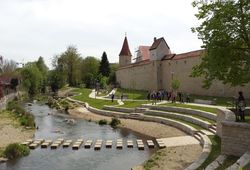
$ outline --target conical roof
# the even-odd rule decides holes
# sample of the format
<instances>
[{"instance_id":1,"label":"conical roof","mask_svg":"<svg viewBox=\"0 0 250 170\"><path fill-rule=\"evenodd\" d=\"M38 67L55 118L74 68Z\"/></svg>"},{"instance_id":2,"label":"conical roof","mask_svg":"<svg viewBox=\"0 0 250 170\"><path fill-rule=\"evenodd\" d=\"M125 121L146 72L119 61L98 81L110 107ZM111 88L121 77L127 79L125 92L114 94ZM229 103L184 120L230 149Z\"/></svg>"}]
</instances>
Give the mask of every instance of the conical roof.
<instances>
[{"instance_id":1,"label":"conical roof","mask_svg":"<svg viewBox=\"0 0 250 170\"><path fill-rule=\"evenodd\" d=\"M130 51L127 39L126 35L125 37L121 51L119 55L120 56L132 56Z\"/></svg>"}]
</instances>

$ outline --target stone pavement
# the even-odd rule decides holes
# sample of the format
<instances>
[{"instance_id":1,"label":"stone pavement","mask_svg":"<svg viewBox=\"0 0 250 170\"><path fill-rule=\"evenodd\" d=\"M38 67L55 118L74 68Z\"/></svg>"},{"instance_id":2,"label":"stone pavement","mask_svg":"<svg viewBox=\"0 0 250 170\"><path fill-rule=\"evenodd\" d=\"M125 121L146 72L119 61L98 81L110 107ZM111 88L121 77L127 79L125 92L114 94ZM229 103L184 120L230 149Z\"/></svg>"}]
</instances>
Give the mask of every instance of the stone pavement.
<instances>
[{"instance_id":1,"label":"stone pavement","mask_svg":"<svg viewBox=\"0 0 250 170\"><path fill-rule=\"evenodd\" d=\"M180 146L191 145L200 144L200 142L195 138L191 136L182 136L178 137L174 137L166 138L161 138L161 140L165 143L166 147L173 147Z\"/></svg>"}]
</instances>

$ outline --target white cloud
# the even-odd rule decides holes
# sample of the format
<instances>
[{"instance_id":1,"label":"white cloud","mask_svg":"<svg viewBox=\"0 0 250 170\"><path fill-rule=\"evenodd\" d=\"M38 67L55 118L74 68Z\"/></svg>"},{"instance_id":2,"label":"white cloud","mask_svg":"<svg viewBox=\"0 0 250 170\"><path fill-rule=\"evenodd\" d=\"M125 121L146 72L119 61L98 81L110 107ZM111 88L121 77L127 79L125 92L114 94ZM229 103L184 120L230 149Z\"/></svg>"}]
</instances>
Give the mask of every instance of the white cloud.
<instances>
[{"instance_id":1,"label":"white cloud","mask_svg":"<svg viewBox=\"0 0 250 170\"><path fill-rule=\"evenodd\" d=\"M201 43L195 34L191 33L190 28L198 23L194 16L195 10L191 5L192 0L177 0L173 1L167 0L157 0L153 1L145 0L128 0L124 1L114 0L52 0L12 0L6 1L0 0L0 19L1 23L0 30L0 54L5 57L20 61L24 59L25 62L35 60L40 56L44 57L47 64L50 64L50 60L53 55L63 52L67 46L72 44L76 45L83 56L93 56L100 57L103 51L106 51L111 62L117 62L119 53L121 48L125 32L127 32L130 47L132 52L138 45L151 45L153 37L164 37L174 52L179 53L199 49Z\"/></svg>"}]
</instances>

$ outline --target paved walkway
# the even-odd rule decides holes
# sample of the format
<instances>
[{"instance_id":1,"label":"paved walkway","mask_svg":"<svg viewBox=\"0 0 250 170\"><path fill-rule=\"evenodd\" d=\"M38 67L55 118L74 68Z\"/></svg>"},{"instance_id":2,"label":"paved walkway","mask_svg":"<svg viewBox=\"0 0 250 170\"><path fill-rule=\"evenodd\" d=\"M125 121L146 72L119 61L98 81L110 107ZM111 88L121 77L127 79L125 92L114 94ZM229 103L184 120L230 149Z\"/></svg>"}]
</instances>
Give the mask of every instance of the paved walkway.
<instances>
[{"instance_id":1,"label":"paved walkway","mask_svg":"<svg viewBox=\"0 0 250 170\"><path fill-rule=\"evenodd\" d=\"M166 147L173 147L180 146L193 145L200 144L200 142L195 138L191 136L181 136L179 137L163 138L160 139L164 142L164 143Z\"/></svg>"}]
</instances>

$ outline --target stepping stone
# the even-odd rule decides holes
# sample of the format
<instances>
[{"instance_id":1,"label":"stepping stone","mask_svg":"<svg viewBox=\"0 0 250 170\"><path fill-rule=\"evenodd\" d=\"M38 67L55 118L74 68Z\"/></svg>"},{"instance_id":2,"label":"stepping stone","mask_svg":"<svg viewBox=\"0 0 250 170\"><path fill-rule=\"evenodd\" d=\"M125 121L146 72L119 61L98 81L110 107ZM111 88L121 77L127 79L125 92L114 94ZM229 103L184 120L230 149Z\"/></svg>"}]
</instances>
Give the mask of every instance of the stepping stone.
<instances>
[{"instance_id":1,"label":"stepping stone","mask_svg":"<svg viewBox=\"0 0 250 170\"><path fill-rule=\"evenodd\" d=\"M117 139L116 144L116 148L118 149L122 149L123 147L123 140L121 139Z\"/></svg>"},{"instance_id":2,"label":"stepping stone","mask_svg":"<svg viewBox=\"0 0 250 170\"><path fill-rule=\"evenodd\" d=\"M142 140L141 139L137 139L136 142L137 142L137 146L139 150L144 150L144 145Z\"/></svg>"},{"instance_id":3,"label":"stepping stone","mask_svg":"<svg viewBox=\"0 0 250 170\"><path fill-rule=\"evenodd\" d=\"M131 140L127 140L127 147L129 148L133 148L133 141Z\"/></svg>"},{"instance_id":4,"label":"stepping stone","mask_svg":"<svg viewBox=\"0 0 250 170\"><path fill-rule=\"evenodd\" d=\"M93 142L92 140L87 140L85 143L84 147L86 148L90 148Z\"/></svg>"},{"instance_id":5,"label":"stepping stone","mask_svg":"<svg viewBox=\"0 0 250 170\"><path fill-rule=\"evenodd\" d=\"M96 150L100 150L102 145L102 141L104 140L98 139L95 144L94 149Z\"/></svg>"},{"instance_id":6,"label":"stepping stone","mask_svg":"<svg viewBox=\"0 0 250 170\"><path fill-rule=\"evenodd\" d=\"M54 143L56 142L52 143L51 148L52 149L57 149L60 145L60 143Z\"/></svg>"},{"instance_id":7,"label":"stepping stone","mask_svg":"<svg viewBox=\"0 0 250 170\"><path fill-rule=\"evenodd\" d=\"M31 149L35 149L40 145L38 143L33 143L29 145L29 148Z\"/></svg>"},{"instance_id":8,"label":"stepping stone","mask_svg":"<svg viewBox=\"0 0 250 170\"><path fill-rule=\"evenodd\" d=\"M68 147L72 144L72 140L66 140L63 144L63 148L67 148Z\"/></svg>"},{"instance_id":9,"label":"stepping stone","mask_svg":"<svg viewBox=\"0 0 250 170\"><path fill-rule=\"evenodd\" d=\"M149 148L154 148L154 144L152 140L147 140L147 144Z\"/></svg>"},{"instance_id":10,"label":"stepping stone","mask_svg":"<svg viewBox=\"0 0 250 170\"><path fill-rule=\"evenodd\" d=\"M106 148L112 148L112 142L113 144L112 140L107 140L106 143Z\"/></svg>"},{"instance_id":11,"label":"stepping stone","mask_svg":"<svg viewBox=\"0 0 250 170\"><path fill-rule=\"evenodd\" d=\"M46 140L42 143L41 148L47 148L51 143L52 145L52 140Z\"/></svg>"}]
</instances>

